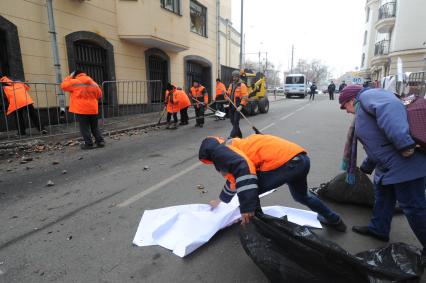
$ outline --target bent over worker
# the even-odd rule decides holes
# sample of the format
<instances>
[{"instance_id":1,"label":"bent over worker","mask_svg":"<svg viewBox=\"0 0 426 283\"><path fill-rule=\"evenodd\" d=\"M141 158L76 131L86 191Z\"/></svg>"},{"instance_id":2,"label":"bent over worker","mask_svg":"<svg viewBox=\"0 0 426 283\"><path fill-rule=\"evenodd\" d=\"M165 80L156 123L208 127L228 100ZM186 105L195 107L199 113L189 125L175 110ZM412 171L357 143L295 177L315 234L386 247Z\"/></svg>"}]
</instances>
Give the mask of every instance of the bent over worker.
<instances>
[{"instance_id":1,"label":"bent over worker","mask_svg":"<svg viewBox=\"0 0 426 283\"><path fill-rule=\"evenodd\" d=\"M69 111L75 114L79 123L80 131L85 143L81 145L81 149L89 149L93 148L93 142L91 134L92 134L98 147L104 147L105 143L98 126L98 102L102 95L102 91L96 82L86 74L79 70L76 70L64 79L64 80L61 84L61 88L65 91L70 92L70 104Z\"/></svg>"},{"instance_id":2,"label":"bent over worker","mask_svg":"<svg viewBox=\"0 0 426 283\"><path fill-rule=\"evenodd\" d=\"M232 73L232 82L229 86L227 99L231 101L229 108L229 115L230 121L232 125L232 129L229 137L232 138L238 137L242 138L242 133L239 126L240 117L240 113L245 105L247 104L248 96L247 86L244 84L240 78L240 74L238 70L234 70Z\"/></svg>"},{"instance_id":3,"label":"bent over worker","mask_svg":"<svg viewBox=\"0 0 426 283\"><path fill-rule=\"evenodd\" d=\"M180 110L179 103L179 98L176 92L177 92L176 87L173 85L169 83L166 88L165 101L165 102L167 109L167 124L166 129L177 129L177 125L178 121L177 114ZM171 117L173 116L174 122L172 126L171 122Z\"/></svg>"},{"instance_id":4,"label":"bent over worker","mask_svg":"<svg viewBox=\"0 0 426 283\"><path fill-rule=\"evenodd\" d=\"M227 180L220 195L220 199L209 202L214 209L221 201L228 203L236 193L240 203L240 210L242 217L242 224L248 223L255 212L260 210L259 194L263 193L287 184L294 200L307 206L312 210L318 213L318 220L324 224L342 232L346 231L346 226L339 215L334 212L313 195L308 192L307 183L307 177L310 167L310 160L304 148L287 140L271 135L252 135L244 139L236 138L225 141L217 137L208 137L203 140L199 152L199 158L203 163L212 164Z\"/></svg>"},{"instance_id":5,"label":"bent over worker","mask_svg":"<svg viewBox=\"0 0 426 283\"><path fill-rule=\"evenodd\" d=\"M226 102L225 100L226 88L219 78L217 78L216 81L216 91L214 99L213 99L216 105L216 108L218 111L225 112L224 103ZM222 118L216 117L216 120L223 120L226 118Z\"/></svg>"},{"instance_id":6,"label":"bent over worker","mask_svg":"<svg viewBox=\"0 0 426 283\"><path fill-rule=\"evenodd\" d=\"M29 122L29 126L31 129L31 122L35 125L39 132L43 134L47 133L43 126L40 122L39 118L33 105L34 102L29 93L30 87L26 84L22 82L15 82L6 76L1 76L0 82L7 100L8 102L7 116L15 112L16 124L19 135L26 135L26 131L25 114L26 109L30 119Z\"/></svg>"},{"instance_id":7,"label":"bent over worker","mask_svg":"<svg viewBox=\"0 0 426 283\"><path fill-rule=\"evenodd\" d=\"M196 117L196 123L195 127L203 127L204 121L204 116L205 108L208 104L208 94L204 86L201 85L199 81L195 80L194 79L190 92L194 105Z\"/></svg>"}]
</instances>

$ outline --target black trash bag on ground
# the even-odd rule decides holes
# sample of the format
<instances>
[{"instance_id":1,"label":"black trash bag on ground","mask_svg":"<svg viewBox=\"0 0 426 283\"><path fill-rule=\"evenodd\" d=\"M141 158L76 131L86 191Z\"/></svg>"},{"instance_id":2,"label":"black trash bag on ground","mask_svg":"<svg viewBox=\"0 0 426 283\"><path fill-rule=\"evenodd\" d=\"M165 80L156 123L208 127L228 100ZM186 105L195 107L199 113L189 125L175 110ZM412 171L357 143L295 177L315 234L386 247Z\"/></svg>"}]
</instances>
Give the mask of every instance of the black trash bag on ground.
<instances>
[{"instance_id":1,"label":"black trash bag on ground","mask_svg":"<svg viewBox=\"0 0 426 283\"><path fill-rule=\"evenodd\" d=\"M421 250L403 243L396 243L390 244L385 247L362 252L353 256L336 244L319 237L308 228L280 219L261 214L257 214L249 224L240 227L240 239L244 249L271 282L320 283L404 283L419 282L423 273Z\"/></svg>"},{"instance_id":2,"label":"black trash bag on ground","mask_svg":"<svg viewBox=\"0 0 426 283\"><path fill-rule=\"evenodd\" d=\"M361 172L359 168L356 168L355 175L355 184L351 185L346 182L346 177L348 173L344 172L338 175L327 183L323 184L318 188L314 188L310 189L310 191L321 198L325 198L341 203L346 203L365 206L373 207L374 203L374 189L373 184L369 178L365 173Z\"/></svg>"}]
</instances>

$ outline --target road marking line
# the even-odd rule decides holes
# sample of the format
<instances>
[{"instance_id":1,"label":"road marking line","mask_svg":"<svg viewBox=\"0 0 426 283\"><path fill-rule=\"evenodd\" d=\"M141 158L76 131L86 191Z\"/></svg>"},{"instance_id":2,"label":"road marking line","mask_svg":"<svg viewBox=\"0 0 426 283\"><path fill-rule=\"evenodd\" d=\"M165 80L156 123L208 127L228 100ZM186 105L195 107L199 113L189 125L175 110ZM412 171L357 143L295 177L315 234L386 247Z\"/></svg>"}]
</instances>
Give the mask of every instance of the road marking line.
<instances>
[{"instance_id":1,"label":"road marking line","mask_svg":"<svg viewBox=\"0 0 426 283\"><path fill-rule=\"evenodd\" d=\"M284 120L290 117L296 113L294 112L291 113L281 118L280 119L280 120Z\"/></svg>"},{"instance_id":2,"label":"road marking line","mask_svg":"<svg viewBox=\"0 0 426 283\"><path fill-rule=\"evenodd\" d=\"M180 177L188 173L193 170L202 165L202 162L198 162L180 172L166 179L147 189L131 197L123 202L116 205L116 207L120 207L122 208L128 206L133 203L139 200L149 194L156 191Z\"/></svg>"},{"instance_id":3,"label":"road marking line","mask_svg":"<svg viewBox=\"0 0 426 283\"><path fill-rule=\"evenodd\" d=\"M260 130L263 131L275 125L275 123L272 123L270 124L265 127Z\"/></svg>"}]
</instances>

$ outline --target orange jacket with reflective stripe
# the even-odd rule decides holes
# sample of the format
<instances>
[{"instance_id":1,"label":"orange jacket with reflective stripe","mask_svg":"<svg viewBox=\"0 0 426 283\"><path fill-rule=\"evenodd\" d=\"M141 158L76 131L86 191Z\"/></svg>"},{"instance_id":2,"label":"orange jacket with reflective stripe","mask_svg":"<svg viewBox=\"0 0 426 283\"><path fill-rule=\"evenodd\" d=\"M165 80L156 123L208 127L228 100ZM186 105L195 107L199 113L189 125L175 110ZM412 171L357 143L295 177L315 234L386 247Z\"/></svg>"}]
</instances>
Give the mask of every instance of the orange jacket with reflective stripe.
<instances>
[{"instance_id":1,"label":"orange jacket with reflective stripe","mask_svg":"<svg viewBox=\"0 0 426 283\"><path fill-rule=\"evenodd\" d=\"M224 98L224 94L226 94L226 86L221 82L217 82L216 85L216 91L214 99L215 101L218 95L219 95L223 96L223 100Z\"/></svg>"},{"instance_id":2,"label":"orange jacket with reflective stripe","mask_svg":"<svg viewBox=\"0 0 426 283\"><path fill-rule=\"evenodd\" d=\"M201 102L202 100L207 106L208 102L208 95L206 90L204 86L201 85L200 84L198 88L192 87L191 88L191 96L196 100Z\"/></svg>"},{"instance_id":3,"label":"orange jacket with reflective stripe","mask_svg":"<svg viewBox=\"0 0 426 283\"><path fill-rule=\"evenodd\" d=\"M28 85L22 82L17 82L13 83L8 77L5 76L0 79L0 81L6 84L3 84L3 89L9 104L7 112L7 115L9 115L18 109L34 103L31 97L28 92L30 88Z\"/></svg>"},{"instance_id":4,"label":"orange jacket with reflective stripe","mask_svg":"<svg viewBox=\"0 0 426 283\"><path fill-rule=\"evenodd\" d=\"M243 152L254 165L257 171L270 171L276 169L289 161L298 154L306 151L304 148L294 143L278 137L270 135L252 135L244 139L236 138L231 139L227 142L230 146Z\"/></svg>"},{"instance_id":5,"label":"orange jacket with reflective stripe","mask_svg":"<svg viewBox=\"0 0 426 283\"><path fill-rule=\"evenodd\" d=\"M67 76L61 84L61 88L65 91L70 92L70 104L69 111L76 114L98 114L98 101L102 96L102 92L100 88L96 82L90 77L83 73L81 73L74 78Z\"/></svg>"},{"instance_id":6,"label":"orange jacket with reflective stripe","mask_svg":"<svg viewBox=\"0 0 426 283\"><path fill-rule=\"evenodd\" d=\"M244 106L247 104L248 98L248 92L247 87L243 82L239 82L237 86L234 93L233 92L233 86L232 82L229 86L228 91L228 96L231 100L233 97L233 101L237 108L240 104Z\"/></svg>"}]
</instances>

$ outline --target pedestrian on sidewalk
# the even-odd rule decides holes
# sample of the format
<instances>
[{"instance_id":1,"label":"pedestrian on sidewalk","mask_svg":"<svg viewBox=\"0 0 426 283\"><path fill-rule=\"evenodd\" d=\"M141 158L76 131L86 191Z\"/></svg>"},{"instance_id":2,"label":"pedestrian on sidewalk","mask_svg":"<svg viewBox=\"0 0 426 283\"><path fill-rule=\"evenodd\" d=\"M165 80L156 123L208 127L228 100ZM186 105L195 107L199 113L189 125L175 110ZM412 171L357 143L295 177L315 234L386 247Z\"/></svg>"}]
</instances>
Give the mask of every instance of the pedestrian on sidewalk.
<instances>
[{"instance_id":1,"label":"pedestrian on sidewalk","mask_svg":"<svg viewBox=\"0 0 426 283\"><path fill-rule=\"evenodd\" d=\"M208 94L205 87L201 85L199 81L197 80L193 80L193 85L190 90L190 92L195 110L196 118L196 123L195 127L203 127L204 123L204 118L205 108L207 107L208 103Z\"/></svg>"},{"instance_id":2,"label":"pedestrian on sidewalk","mask_svg":"<svg viewBox=\"0 0 426 283\"><path fill-rule=\"evenodd\" d=\"M24 117L29 117L29 128L31 128L31 123L36 126L37 130L42 134L46 134L47 132L42 124L39 116L36 111L34 107L34 102L29 93L30 87L26 84L22 82L16 81L12 81L9 77L0 75L1 79L0 79L2 90L8 102L8 106L6 115L10 115L15 113L16 123L17 128L19 136L26 135L26 118Z\"/></svg>"},{"instance_id":3,"label":"pedestrian on sidewalk","mask_svg":"<svg viewBox=\"0 0 426 283\"><path fill-rule=\"evenodd\" d=\"M331 81L331 82L328 86L329 99L332 100L334 100L334 93L336 89L336 87L333 81Z\"/></svg>"},{"instance_id":4,"label":"pedestrian on sidewalk","mask_svg":"<svg viewBox=\"0 0 426 283\"><path fill-rule=\"evenodd\" d=\"M214 208L218 206L221 201L227 203L237 194L240 204L240 210L242 217L242 224L248 223L257 211L261 211L259 195L287 184L294 200L307 206L318 214L318 220L322 223L342 232L346 231L346 226L339 215L330 209L315 196L308 192L307 178L310 168L310 160L305 149L294 143L272 135L252 135L244 139L238 138L230 139L225 142L222 138L210 137L204 139L199 150L199 160L206 164L213 164L216 170L220 172L227 180L218 200L211 201L210 205Z\"/></svg>"},{"instance_id":5,"label":"pedestrian on sidewalk","mask_svg":"<svg viewBox=\"0 0 426 283\"><path fill-rule=\"evenodd\" d=\"M315 82L314 81L310 87L310 96L309 100L312 100L310 99L314 100L315 96L315 94L317 87Z\"/></svg>"},{"instance_id":6,"label":"pedestrian on sidewalk","mask_svg":"<svg viewBox=\"0 0 426 283\"><path fill-rule=\"evenodd\" d=\"M345 150L344 167L348 172L349 182L356 166L357 146L357 139L362 143L367 155L360 168L364 173L370 174L374 171L375 202L371 219L368 226L353 226L352 230L357 233L375 238L382 241L389 241L389 236L394 209L397 200L412 229L425 251L426 245L426 200L425 196L426 180L426 155L416 151L416 144L410 135L406 109L399 99L391 92L377 88L364 88L358 85L351 85L343 89L339 98L340 108L355 115L355 121L349 132Z\"/></svg>"},{"instance_id":7,"label":"pedestrian on sidewalk","mask_svg":"<svg viewBox=\"0 0 426 283\"><path fill-rule=\"evenodd\" d=\"M237 69L232 72L232 82L229 86L228 91L226 98L232 102L229 106L228 111L229 118L232 125L232 129L229 137L233 138L237 137L242 138L242 133L239 126L240 117L240 113L245 105L247 104L248 98L248 92L247 87L240 78L240 73Z\"/></svg>"},{"instance_id":8,"label":"pedestrian on sidewalk","mask_svg":"<svg viewBox=\"0 0 426 283\"><path fill-rule=\"evenodd\" d=\"M340 83L338 90L340 94L341 92L347 85L345 82L346 81L342 81L341 85Z\"/></svg>"},{"instance_id":9,"label":"pedestrian on sidewalk","mask_svg":"<svg viewBox=\"0 0 426 283\"><path fill-rule=\"evenodd\" d=\"M225 112L224 104L226 101L225 102L226 87L221 81L218 77L216 80L216 91L214 99L214 102L216 106L216 110L223 112ZM216 117L216 120L224 120L225 118Z\"/></svg>"},{"instance_id":10,"label":"pedestrian on sidewalk","mask_svg":"<svg viewBox=\"0 0 426 283\"><path fill-rule=\"evenodd\" d=\"M76 70L66 77L61 84L62 90L70 92L70 104L69 111L75 114L78 121L81 134L85 142L80 147L85 150L93 148L92 134L98 147L104 147L105 143L98 125L98 114L99 110L98 103L102 96L102 91L97 83L89 76L80 70Z\"/></svg>"},{"instance_id":11,"label":"pedestrian on sidewalk","mask_svg":"<svg viewBox=\"0 0 426 283\"><path fill-rule=\"evenodd\" d=\"M180 110L179 102L176 87L173 85L169 83L166 88L165 99L165 103L167 111L167 124L166 129L177 129L177 125L178 121L177 114ZM172 125L171 121L171 117L173 116L174 123Z\"/></svg>"}]
</instances>

